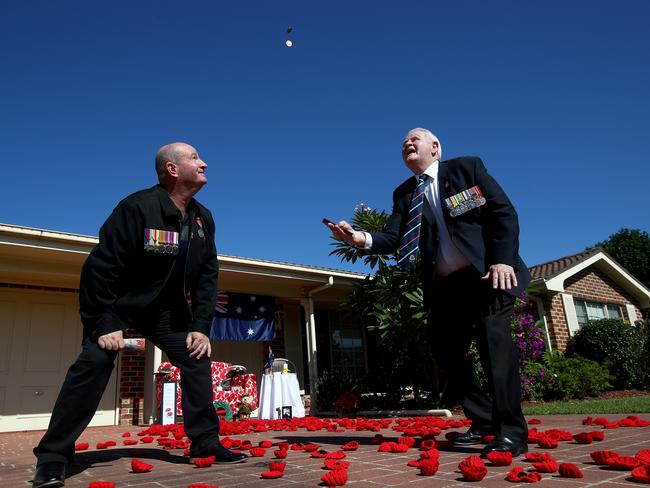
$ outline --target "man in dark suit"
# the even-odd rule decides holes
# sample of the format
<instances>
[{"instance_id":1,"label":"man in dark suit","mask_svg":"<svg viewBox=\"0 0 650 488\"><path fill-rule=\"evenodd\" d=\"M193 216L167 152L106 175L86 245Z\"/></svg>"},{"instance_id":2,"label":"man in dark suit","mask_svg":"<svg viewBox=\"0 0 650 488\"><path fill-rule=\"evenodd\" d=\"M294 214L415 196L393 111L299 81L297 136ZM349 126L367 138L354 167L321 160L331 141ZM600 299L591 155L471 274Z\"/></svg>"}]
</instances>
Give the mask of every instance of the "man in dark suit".
<instances>
[{"instance_id":1,"label":"man in dark suit","mask_svg":"<svg viewBox=\"0 0 650 488\"><path fill-rule=\"evenodd\" d=\"M495 435L482 451L509 451L515 456L527 451L527 426L521 410L521 390L517 354L511 338L510 324L515 298L523 291L531 278L518 253L518 218L513 206L500 186L488 173L479 157L463 157L441 162L441 147L439 139L426 129L416 128L408 133L402 144L402 158L413 174L393 192L393 211L383 231L376 233L357 232L345 221L328 225L335 236L370 253L383 254L398 251L398 264L408 266L419 261L421 266L425 305L430 309L428 324L429 339L443 377L447 383L444 393L445 400L461 402L466 416L473 421L471 428L454 439L456 446L480 445L484 435ZM489 391L483 391L474 372L474 365L468 353L473 337L477 344Z\"/></svg>"}]
</instances>

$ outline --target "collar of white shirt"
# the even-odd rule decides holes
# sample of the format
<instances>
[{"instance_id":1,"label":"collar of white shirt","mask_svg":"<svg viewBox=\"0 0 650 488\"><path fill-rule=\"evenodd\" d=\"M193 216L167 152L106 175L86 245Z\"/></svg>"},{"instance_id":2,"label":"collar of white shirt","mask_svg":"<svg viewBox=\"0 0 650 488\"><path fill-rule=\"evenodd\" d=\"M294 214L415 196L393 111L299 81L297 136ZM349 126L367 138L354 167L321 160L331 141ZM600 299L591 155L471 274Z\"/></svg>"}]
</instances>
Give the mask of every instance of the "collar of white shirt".
<instances>
[{"instance_id":1,"label":"collar of white shirt","mask_svg":"<svg viewBox=\"0 0 650 488\"><path fill-rule=\"evenodd\" d=\"M434 182L438 175L439 161L440 160L436 160L421 174L424 174L428 175ZM416 180L419 178L419 175L413 175Z\"/></svg>"}]
</instances>

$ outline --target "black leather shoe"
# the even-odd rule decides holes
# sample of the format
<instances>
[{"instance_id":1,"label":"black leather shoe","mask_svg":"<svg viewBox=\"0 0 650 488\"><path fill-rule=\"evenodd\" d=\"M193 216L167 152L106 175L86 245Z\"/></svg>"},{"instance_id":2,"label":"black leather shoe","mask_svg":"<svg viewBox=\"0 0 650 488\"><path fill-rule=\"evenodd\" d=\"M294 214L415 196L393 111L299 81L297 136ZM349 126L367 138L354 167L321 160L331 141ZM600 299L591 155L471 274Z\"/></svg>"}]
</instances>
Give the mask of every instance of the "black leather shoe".
<instances>
[{"instance_id":1,"label":"black leather shoe","mask_svg":"<svg viewBox=\"0 0 650 488\"><path fill-rule=\"evenodd\" d=\"M501 452L511 452L512 456L515 457L528 452L528 447L527 442L514 441L506 437L498 437L486 445L482 452L483 455L487 455L490 452L496 451Z\"/></svg>"},{"instance_id":2,"label":"black leather shoe","mask_svg":"<svg viewBox=\"0 0 650 488\"><path fill-rule=\"evenodd\" d=\"M483 443L483 436L489 434L478 431L472 431L471 429L466 432L458 435L452 439L453 444L458 447L471 446Z\"/></svg>"},{"instance_id":3,"label":"black leather shoe","mask_svg":"<svg viewBox=\"0 0 650 488\"><path fill-rule=\"evenodd\" d=\"M236 453L226 448L221 444L219 443L204 451L196 453L190 453L190 461L192 464L196 458L203 458L211 456L215 456L215 463L220 464L232 464L244 462L248 457L248 455L241 453Z\"/></svg>"},{"instance_id":4,"label":"black leather shoe","mask_svg":"<svg viewBox=\"0 0 650 488\"><path fill-rule=\"evenodd\" d=\"M33 488L55 488L64 486L65 482L65 463L61 462L46 462L37 465L33 481Z\"/></svg>"}]
</instances>

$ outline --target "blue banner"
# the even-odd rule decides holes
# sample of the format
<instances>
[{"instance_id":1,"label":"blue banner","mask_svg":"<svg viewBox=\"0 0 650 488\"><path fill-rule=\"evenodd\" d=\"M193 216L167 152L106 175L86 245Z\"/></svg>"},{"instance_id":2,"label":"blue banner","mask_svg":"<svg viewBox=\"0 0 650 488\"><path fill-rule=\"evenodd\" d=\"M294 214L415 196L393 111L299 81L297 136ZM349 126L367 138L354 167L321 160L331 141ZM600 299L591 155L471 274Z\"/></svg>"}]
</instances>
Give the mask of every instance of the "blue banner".
<instances>
[{"instance_id":1,"label":"blue banner","mask_svg":"<svg viewBox=\"0 0 650 488\"><path fill-rule=\"evenodd\" d=\"M275 303L274 297L226 292L220 292L215 307L215 313L210 333L210 338L217 340L253 341L272 341L275 337L274 323Z\"/></svg>"}]
</instances>

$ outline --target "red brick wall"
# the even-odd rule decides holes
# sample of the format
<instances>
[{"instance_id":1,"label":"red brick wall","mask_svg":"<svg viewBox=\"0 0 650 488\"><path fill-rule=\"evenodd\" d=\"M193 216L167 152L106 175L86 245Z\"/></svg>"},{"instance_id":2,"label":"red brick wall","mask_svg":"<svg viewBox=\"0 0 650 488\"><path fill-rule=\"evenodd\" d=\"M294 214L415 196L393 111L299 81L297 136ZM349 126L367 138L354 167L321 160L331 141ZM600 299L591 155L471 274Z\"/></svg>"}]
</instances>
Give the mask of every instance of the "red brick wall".
<instances>
[{"instance_id":1,"label":"red brick wall","mask_svg":"<svg viewBox=\"0 0 650 488\"><path fill-rule=\"evenodd\" d=\"M130 425L144 424L143 412L144 408L144 385L145 363L145 355L129 350L124 350L120 353L119 404L120 411L119 420L119 424ZM136 334L128 334L127 337L131 338L142 337Z\"/></svg>"},{"instance_id":2,"label":"red brick wall","mask_svg":"<svg viewBox=\"0 0 650 488\"><path fill-rule=\"evenodd\" d=\"M591 266L577 273L565 281L565 293L569 294L578 299L620 305L623 313L624 319L629 322L629 319L625 305L634 304L638 320L642 317L638 304L632 296L613 281L603 272ZM546 320L552 348L565 351L569 337L568 326L563 302L560 292L543 299Z\"/></svg>"}]
</instances>

